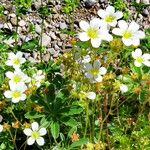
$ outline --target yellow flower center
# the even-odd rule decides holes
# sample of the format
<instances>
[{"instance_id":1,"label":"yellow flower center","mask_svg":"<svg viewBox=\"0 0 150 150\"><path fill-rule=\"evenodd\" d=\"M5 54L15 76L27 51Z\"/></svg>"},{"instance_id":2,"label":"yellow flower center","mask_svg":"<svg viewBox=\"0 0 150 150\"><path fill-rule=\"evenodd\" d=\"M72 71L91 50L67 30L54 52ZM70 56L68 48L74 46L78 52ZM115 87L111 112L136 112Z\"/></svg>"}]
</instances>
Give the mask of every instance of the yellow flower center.
<instances>
[{"instance_id":1,"label":"yellow flower center","mask_svg":"<svg viewBox=\"0 0 150 150\"><path fill-rule=\"evenodd\" d=\"M110 16L106 16L105 21L108 22L113 22L113 21L116 17L112 15L108 15Z\"/></svg>"},{"instance_id":2,"label":"yellow flower center","mask_svg":"<svg viewBox=\"0 0 150 150\"><path fill-rule=\"evenodd\" d=\"M97 76L99 74L99 70L95 68L92 68L90 71L90 72L93 76Z\"/></svg>"},{"instance_id":3,"label":"yellow flower center","mask_svg":"<svg viewBox=\"0 0 150 150\"><path fill-rule=\"evenodd\" d=\"M87 34L91 39L94 38L98 38L98 29L91 27L87 30Z\"/></svg>"},{"instance_id":4,"label":"yellow flower center","mask_svg":"<svg viewBox=\"0 0 150 150\"><path fill-rule=\"evenodd\" d=\"M17 65L20 64L20 60L17 58L16 57L13 61L13 64Z\"/></svg>"},{"instance_id":5,"label":"yellow flower center","mask_svg":"<svg viewBox=\"0 0 150 150\"><path fill-rule=\"evenodd\" d=\"M126 31L123 33L123 37L127 39L131 37L132 37L132 33L130 31Z\"/></svg>"},{"instance_id":6,"label":"yellow flower center","mask_svg":"<svg viewBox=\"0 0 150 150\"><path fill-rule=\"evenodd\" d=\"M41 136L40 135L38 131L33 131L31 135L31 136L33 139L37 139Z\"/></svg>"},{"instance_id":7,"label":"yellow flower center","mask_svg":"<svg viewBox=\"0 0 150 150\"><path fill-rule=\"evenodd\" d=\"M12 96L13 98L17 98L21 96L21 95L20 91L13 91Z\"/></svg>"},{"instance_id":8,"label":"yellow flower center","mask_svg":"<svg viewBox=\"0 0 150 150\"><path fill-rule=\"evenodd\" d=\"M141 57L137 57L136 60L137 62L142 63L143 62L143 58Z\"/></svg>"},{"instance_id":9,"label":"yellow flower center","mask_svg":"<svg viewBox=\"0 0 150 150\"><path fill-rule=\"evenodd\" d=\"M16 83L20 82L21 81L21 77L18 75L16 75L13 77L13 81Z\"/></svg>"}]
</instances>

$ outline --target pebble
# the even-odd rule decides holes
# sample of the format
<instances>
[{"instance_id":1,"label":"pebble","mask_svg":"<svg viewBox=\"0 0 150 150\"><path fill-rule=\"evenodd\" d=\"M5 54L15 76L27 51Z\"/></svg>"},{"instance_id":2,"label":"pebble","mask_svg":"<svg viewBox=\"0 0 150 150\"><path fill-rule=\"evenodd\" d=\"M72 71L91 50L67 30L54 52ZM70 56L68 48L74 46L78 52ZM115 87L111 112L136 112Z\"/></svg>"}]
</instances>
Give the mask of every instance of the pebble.
<instances>
[{"instance_id":1,"label":"pebble","mask_svg":"<svg viewBox=\"0 0 150 150\"><path fill-rule=\"evenodd\" d=\"M91 8L97 1L98 0L84 0L85 7L87 8Z\"/></svg>"},{"instance_id":2,"label":"pebble","mask_svg":"<svg viewBox=\"0 0 150 150\"><path fill-rule=\"evenodd\" d=\"M53 40L56 40L57 38L54 32L50 32L50 35Z\"/></svg>"},{"instance_id":3,"label":"pebble","mask_svg":"<svg viewBox=\"0 0 150 150\"><path fill-rule=\"evenodd\" d=\"M146 9L143 10L143 15L146 16L150 15L149 14L148 10Z\"/></svg>"},{"instance_id":4,"label":"pebble","mask_svg":"<svg viewBox=\"0 0 150 150\"><path fill-rule=\"evenodd\" d=\"M18 23L19 27L20 25L21 27L26 25L26 22L24 20L20 20Z\"/></svg>"},{"instance_id":5,"label":"pebble","mask_svg":"<svg viewBox=\"0 0 150 150\"><path fill-rule=\"evenodd\" d=\"M35 27L35 31L40 34L41 33L41 29L40 25L36 24Z\"/></svg>"},{"instance_id":6,"label":"pebble","mask_svg":"<svg viewBox=\"0 0 150 150\"><path fill-rule=\"evenodd\" d=\"M17 19L18 18L14 17L10 19L10 21L12 24L13 25L17 25Z\"/></svg>"},{"instance_id":7,"label":"pebble","mask_svg":"<svg viewBox=\"0 0 150 150\"><path fill-rule=\"evenodd\" d=\"M6 28L12 30L12 28L13 28L11 23L5 23L3 27L4 28Z\"/></svg>"},{"instance_id":8,"label":"pebble","mask_svg":"<svg viewBox=\"0 0 150 150\"><path fill-rule=\"evenodd\" d=\"M49 51L53 56L55 53L55 49L54 48L50 48L46 51Z\"/></svg>"},{"instance_id":9,"label":"pebble","mask_svg":"<svg viewBox=\"0 0 150 150\"><path fill-rule=\"evenodd\" d=\"M61 22L59 25L60 29L62 29L62 30L67 28L67 24L65 22Z\"/></svg>"},{"instance_id":10,"label":"pebble","mask_svg":"<svg viewBox=\"0 0 150 150\"><path fill-rule=\"evenodd\" d=\"M50 43L51 39L48 35L44 33L42 36L42 46L48 46Z\"/></svg>"}]
</instances>

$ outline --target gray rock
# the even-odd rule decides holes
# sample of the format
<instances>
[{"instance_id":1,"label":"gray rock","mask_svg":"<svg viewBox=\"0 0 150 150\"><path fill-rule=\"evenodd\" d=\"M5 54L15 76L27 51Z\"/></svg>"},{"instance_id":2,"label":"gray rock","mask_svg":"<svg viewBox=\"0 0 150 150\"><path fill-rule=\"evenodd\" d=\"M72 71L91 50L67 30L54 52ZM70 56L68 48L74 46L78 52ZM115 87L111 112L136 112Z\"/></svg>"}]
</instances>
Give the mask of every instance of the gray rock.
<instances>
[{"instance_id":1,"label":"gray rock","mask_svg":"<svg viewBox=\"0 0 150 150\"><path fill-rule=\"evenodd\" d=\"M55 53L55 49L54 48L50 48L46 51L49 51L53 56Z\"/></svg>"},{"instance_id":2,"label":"gray rock","mask_svg":"<svg viewBox=\"0 0 150 150\"><path fill-rule=\"evenodd\" d=\"M17 25L17 18L15 17L13 18L11 18L10 21L12 24L13 25Z\"/></svg>"},{"instance_id":3,"label":"gray rock","mask_svg":"<svg viewBox=\"0 0 150 150\"><path fill-rule=\"evenodd\" d=\"M61 22L59 25L60 29L62 29L62 30L67 28L67 24L65 22Z\"/></svg>"},{"instance_id":4,"label":"gray rock","mask_svg":"<svg viewBox=\"0 0 150 150\"><path fill-rule=\"evenodd\" d=\"M36 24L35 27L35 31L40 34L41 33L41 29L40 25Z\"/></svg>"},{"instance_id":5,"label":"gray rock","mask_svg":"<svg viewBox=\"0 0 150 150\"><path fill-rule=\"evenodd\" d=\"M143 10L143 15L146 16L150 15L149 14L148 10L146 9Z\"/></svg>"},{"instance_id":6,"label":"gray rock","mask_svg":"<svg viewBox=\"0 0 150 150\"><path fill-rule=\"evenodd\" d=\"M85 7L87 8L91 8L93 6L95 6L93 5L99 1L97 0L84 0Z\"/></svg>"},{"instance_id":7,"label":"gray rock","mask_svg":"<svg viewBox=\"0 0 150 150\"><path fill-rule=\"evenodd\" d=\"M50 35L53 40L56 40L57 38L54 32L51 32Z\"/></svg>"}]
</instances>

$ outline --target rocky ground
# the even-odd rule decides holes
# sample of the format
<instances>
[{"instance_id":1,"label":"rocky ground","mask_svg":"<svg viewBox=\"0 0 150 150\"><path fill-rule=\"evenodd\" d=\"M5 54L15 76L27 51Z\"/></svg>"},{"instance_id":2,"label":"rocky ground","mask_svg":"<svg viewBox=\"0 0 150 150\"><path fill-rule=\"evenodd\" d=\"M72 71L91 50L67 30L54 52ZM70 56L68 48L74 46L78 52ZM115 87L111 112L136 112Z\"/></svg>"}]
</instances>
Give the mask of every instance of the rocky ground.
<instances>
[{"instance_id":1,"label":"rocky ground","mask_svg":"<svg viewBox=\"0 0 150 150\"><path fill-rule=\"evenodd\" d=\"M64 0L50 0L52 1L46 0L48 1L44 0L43 5L48 5L52 10L53 14L46 18L44 22L44 31L42 35L42 40L43 46L46 46L46 50L43 56L43 60L47 61L50 59L56 58L62 53L71 48L70 39L72 38L63 32L65 30L69 30L70 26L70 24L69 17L74 16L74 22L73 27L75 32L79 30L78 24L79 25L80 20L84 19L89 20L93 17L97 16L97 10L106 8L110 2L106 0L87 0L81 1L79 7L77 7L74 13L69 15L62 13L63 1ZM37 12L38 7L41 5L41 0L34 0L31 9L28 10L28 14L19 18L19 25L18 32L20 37L19 38L19 43L20 45L22 41L28 41L32 39L40 36L41 32L41 26L42 20L40 16ZM17 20L15 13L15 8L12 4L12 0L0 0L2 5L4 5L5 9L5 16L1 17L0 20L0 28L8 28L15 31ZM149 28L150 26L150 8L145 8L142 13L138 15L137 21L141 26L141 28ZM134 7L130 5L130 1L126 0L125 1L127 8L126 8L129 12L130 20L132 20L136 18L137 14ZM30 60L38 62L39 60L39 53L35 51L32 53L25 53L25 57ZM31 24L34 25L35 29L35 33L28 33L28 29ZM12 39L8 39L10 40L5 40L4 42L12 46L13 46L14 42L16 42ZM150 3L149 1L146 2Z\"/></svg>"}]
</instances>

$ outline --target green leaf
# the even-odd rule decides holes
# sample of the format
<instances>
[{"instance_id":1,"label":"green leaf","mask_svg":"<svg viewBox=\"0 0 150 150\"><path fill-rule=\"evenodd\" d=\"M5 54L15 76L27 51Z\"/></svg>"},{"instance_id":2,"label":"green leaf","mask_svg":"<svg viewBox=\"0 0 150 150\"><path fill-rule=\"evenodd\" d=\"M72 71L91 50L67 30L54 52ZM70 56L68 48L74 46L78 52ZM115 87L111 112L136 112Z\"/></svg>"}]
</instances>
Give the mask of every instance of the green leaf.
<instances>
[{"instance_id":1,"label":"green leaf","mask_svg":"<svg viewBox=\"0 0 150 150\"><path fill-rule=\"evenodd\" d=\"M46 116L44 114L40 114L36 112L28 112L25 114L25 118L29 119L33 119L40 118Z\"/></svg>"},{"instance_id":2,"label":"green leaf","mask_svg":"<svg viewBox=\"0 0 150 150\"><path fill-rule=\"evenodd\" d=\"M51 132L54 139L57 139L59 137L60 127L59 123L57 122L52 122L51 125Z\"/></svg>"},{"instance_id":3,"label":"green leaf","mask_svg":"<svg viewBox=\"0 0 150 150\"><path fill-rule=\"evenodd\" d=\"M31 39L33 40L28 40L30 41L26 42L23 43L21 48L23 49L21 50L25 50L32 51L37 48L38 44L38 40L35 39Z\"/></svg>"},{"instance_id":4,"label":"green leaf","mask_svg":"<svg viewBox=\"0 0 150 150\"><path fill-rule=\"evenodd\" d=\"M87 138L84 138L80 139L80 140L75 142L71 144L71 148L77 147L87 143L88 141L88 139Z\"/></svg>"},{"instance_id":5,"label":"green leaf","mask_svg":"<svg viewBox=\"0 0 150 150\"><path fill-rule=\"evenodd\" d=\"M71 107L69 111L63 113L63 114L68 116L71 115L69 116L79 114L83 111L83 108L79 106L75 106L75 105Z\"/></svg>"},{"instance_id":6,"label":"green leaf","mask_svg":"<svg viewBox=\"0 0 150 150\"><path fill-rule=\"evenodd\" d=\"M74 119L70 118L72 119L67 120L69 121L64 122L65 125L72 127L77 126L78 122Z\"/></svg>"}]
</instances>

